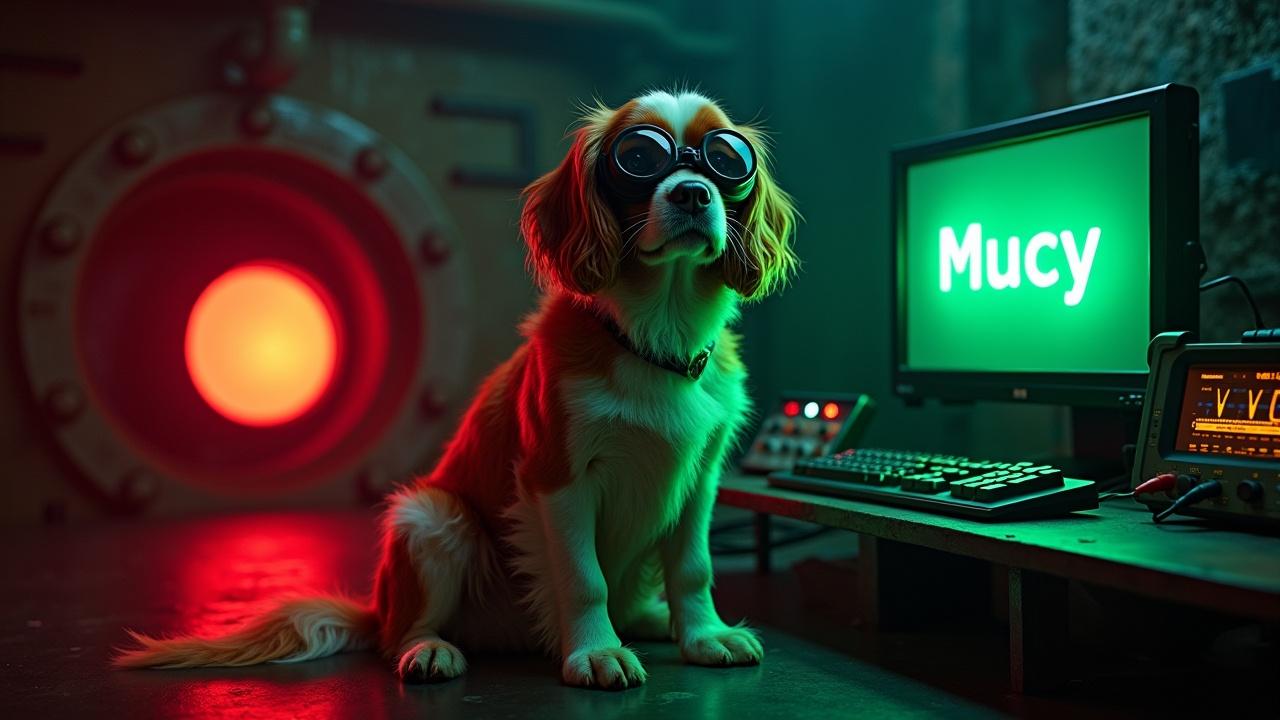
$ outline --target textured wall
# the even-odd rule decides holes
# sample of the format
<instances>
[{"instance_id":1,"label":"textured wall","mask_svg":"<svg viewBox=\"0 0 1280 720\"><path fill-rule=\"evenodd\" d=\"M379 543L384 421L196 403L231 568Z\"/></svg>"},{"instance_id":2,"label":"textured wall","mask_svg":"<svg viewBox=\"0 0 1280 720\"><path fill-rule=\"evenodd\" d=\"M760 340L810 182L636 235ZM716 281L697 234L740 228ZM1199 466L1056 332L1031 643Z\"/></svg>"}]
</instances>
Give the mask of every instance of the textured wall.
<instances>
[{"instance_id":1,"label":"textured wall","mask_svg":"<svg viewBox=\"0 0 1280 720\"><path fill-rule=\"evenodd\" d=\"M1280 62L1280 1L1264 0L1253 2L1222 0L1178 0L1164 3L1139 0L1072 0L1070 8L1069 85L1075 100L1084 101L1172 81L1196 86L1201 96L1201 236L1209 261L1209 277L1230 273L1246 279L1263 308L1264 318L1273 325L1280 322L1280 175L1226 166L1221 79L1224 74L1268 61ZM1202 297L1202 336L1208 339L1232 339L1251 325L1245 303L1234 289L1219 288Z\"/></svg>"}]
</instances>

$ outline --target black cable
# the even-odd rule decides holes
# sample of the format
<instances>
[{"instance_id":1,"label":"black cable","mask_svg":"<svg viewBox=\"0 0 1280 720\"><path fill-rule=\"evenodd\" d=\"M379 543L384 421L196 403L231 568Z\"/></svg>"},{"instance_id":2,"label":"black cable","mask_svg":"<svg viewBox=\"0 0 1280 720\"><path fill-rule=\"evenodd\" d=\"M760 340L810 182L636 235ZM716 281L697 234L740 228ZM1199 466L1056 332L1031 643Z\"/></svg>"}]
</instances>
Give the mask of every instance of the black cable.
<instances>
[{"instance_id":1,"label":"black cable","mask_svg":"<svg viewBox=\"0 0 1280 720\"><path fill-rule=\"evenodd\" d=\"M1226 275L1204 282L1199 285L1199 290L1203 292L1225 284L1230 283L1237 285L1240 289L1253 312L1255 324L1255 329L1263 329L1267 327L1262 318L1259 308L1254 299L1246 283L1239 278L1233 275Z\"/></svg>"},{"instance_id":2,"label":"black cable","mask_svg":"<svg viewBox=\"0 0 1280 720\"><path fill-rule=\"evenodd\" d=\"M1163 511L1153 515L1153 522L1158 523L1187 506L1192 505L1209 498L1220 496L1222 492L1222 485L1216 480L1208 480L1200 483L1180 497L1169 507Z\"/></svg>"}]
</instances>

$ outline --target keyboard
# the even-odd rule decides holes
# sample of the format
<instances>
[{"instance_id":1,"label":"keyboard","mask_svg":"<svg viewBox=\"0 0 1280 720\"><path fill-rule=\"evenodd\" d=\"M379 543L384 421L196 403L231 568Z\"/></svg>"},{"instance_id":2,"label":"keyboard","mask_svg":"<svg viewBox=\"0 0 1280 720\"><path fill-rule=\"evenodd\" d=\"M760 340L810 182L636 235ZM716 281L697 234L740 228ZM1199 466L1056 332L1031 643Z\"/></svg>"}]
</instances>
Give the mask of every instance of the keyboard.
<instances>
[{"instance_id":1,"label":"keyboard","mask_svg":"<svg viewBox=\"0 0 1280 720\"><path fill-rule=\"evenodd\" d=\"M974 519L993 521L1056 516L1097 507L1097 489L1092 481L1064 478L1059 468L1027 461L1013 462L975 459L961 456L888 449L857 448L819 457L798 460L790 471L774 472L768 476L769 484L778 487L838 496L869 502L901 506Z\"/></svg>"}]
</instances>

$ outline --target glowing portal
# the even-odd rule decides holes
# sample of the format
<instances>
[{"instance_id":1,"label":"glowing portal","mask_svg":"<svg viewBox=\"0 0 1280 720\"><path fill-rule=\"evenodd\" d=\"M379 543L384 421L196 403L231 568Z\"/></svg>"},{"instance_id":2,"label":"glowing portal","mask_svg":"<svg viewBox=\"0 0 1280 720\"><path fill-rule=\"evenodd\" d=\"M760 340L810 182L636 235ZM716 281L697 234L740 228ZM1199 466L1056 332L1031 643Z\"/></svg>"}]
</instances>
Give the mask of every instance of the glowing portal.
<instances>
[{"instance_id":1,"label":"glowing portal","mask_svg":"<svg viewBox=\"0 0 1280 720\"><path fill-rule=\"evenodd\" d=\"M211 407L230 420L249 426L277 425L295 419L314 406L333 380L338 352L338 334L332 314L317 291L297 273L273 264L248 264L231 269L210 283L194 304L187 324L185 345L187 367L198 393Z\"/></svg>"}]
</instances>

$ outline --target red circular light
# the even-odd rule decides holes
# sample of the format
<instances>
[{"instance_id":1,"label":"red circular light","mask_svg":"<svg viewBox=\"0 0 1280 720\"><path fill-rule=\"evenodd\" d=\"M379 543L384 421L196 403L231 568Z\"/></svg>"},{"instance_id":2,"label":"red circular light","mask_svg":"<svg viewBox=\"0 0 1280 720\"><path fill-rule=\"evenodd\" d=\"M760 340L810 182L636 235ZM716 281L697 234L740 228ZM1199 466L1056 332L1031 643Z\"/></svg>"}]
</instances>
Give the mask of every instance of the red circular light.
<instances>
[{"instance_id":1,"label":"red circular light","mask_svg":"<svg viewBox=\"0 0 1280 720\"><path fill-rule=\"evenodd\" d=\"M800 402L793 400L784 403L783 410L784 414L789 417L793 417L798 415L800 411Z\"/></svg>"},{"instance_id":2,"label":"red circular light","mask_svg":"<svg viewBox=\"0 0 1280 720\"><path fill-rule=\"evenodd\" d=\"M219 276L204 289L191 310L186 329L185 356L189 374L199 394L213 409L232 421L251 427L283 424L306 413L322 397L334 378L338 351L338 331L327 304L312 284L297 272L275 265L257 263L238 266Z\"/></svg>"},{"instance_id":3,"label":"red circular light","mask_svg":"<svg viewBox=\"0 0 1280 720\"><path fill-rule=\"evenodd\" d=\"M823 406L822 413L826 419L834 420L840 415L840 407L835 402L828 402Z\"/></svg>"}]
</instances>

